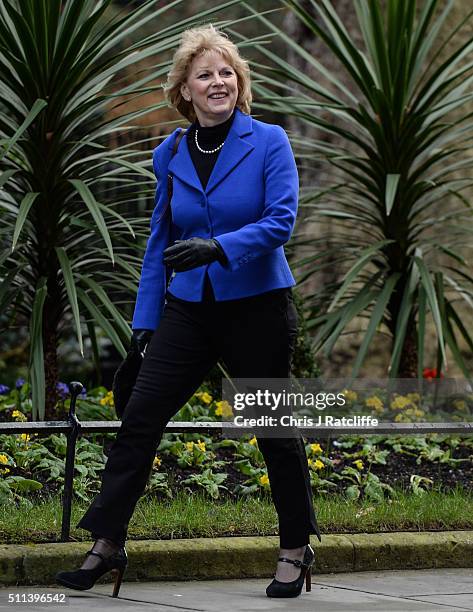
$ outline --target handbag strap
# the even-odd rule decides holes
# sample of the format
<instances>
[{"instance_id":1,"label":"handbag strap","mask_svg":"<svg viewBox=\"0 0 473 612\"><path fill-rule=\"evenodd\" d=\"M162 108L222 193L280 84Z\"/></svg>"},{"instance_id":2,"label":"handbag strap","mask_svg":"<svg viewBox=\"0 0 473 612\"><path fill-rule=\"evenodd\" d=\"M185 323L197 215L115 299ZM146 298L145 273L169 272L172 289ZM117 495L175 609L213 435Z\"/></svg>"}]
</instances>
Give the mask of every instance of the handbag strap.
<instances>
[{"instance_id":1,"label":"handbag strap","mask_svg":"<svg viewBox=\"0 0 473 612\"><path fill-rule=\"evenodd\" d=\"M178 148L180 142L185 132L181 127L180 131L177 136L174 143L171 159L175 154ZM167 176L168 180L168 206L170 203L172 198L173 188L173 177L169 172Z\"/></svg>"},{"instance_id":2,"label":"handbag strap","mask_svg":"<svg viewBox=\"0 0 473 612\"><path fill-rule=\"evenodd\" d=\"M167 189L168 195L167 202L161 214L155 223L159 223L160 221L166 213L168 211L173 192L173 179L172 175L168 173L167 176ZM170 161L177 151L179 144L187 130L181 128L176 138L174 143L171 157L169 161Z\"/></svg>"}]
</instances>

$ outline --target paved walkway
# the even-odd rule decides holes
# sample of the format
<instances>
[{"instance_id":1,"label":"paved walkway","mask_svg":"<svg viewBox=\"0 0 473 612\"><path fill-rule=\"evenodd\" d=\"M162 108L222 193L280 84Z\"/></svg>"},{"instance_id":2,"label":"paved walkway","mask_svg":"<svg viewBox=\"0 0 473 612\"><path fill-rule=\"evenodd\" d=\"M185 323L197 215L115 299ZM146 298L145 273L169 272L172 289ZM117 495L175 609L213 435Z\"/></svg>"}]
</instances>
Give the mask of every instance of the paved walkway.
<instances>
[{"instance_id":1,"label":"paved walkway","mask_svg":"<svg viewBox=\"0 0 473 612\"><path fill-rule=\"evenodd\" d=\"M26 599L26 594L43 593L65 593L68 597L67 610L73 612L77 611L112 610L123 612L151 609L158 612L257 612L261 611L316 612L417 612L473 611L473 569L440 569L430 570L360 572L337 574L313 574L312 579L312 591L294 599L278 600L265 597L265 587L271 581L267 579L148 582L123 582L118 599L111 598L112 584L101 584L88 591L75 591L57 586L49 587L4 587L0 589L0 610L43 611L58 610L65 606L60 604L8 603L8 594L13 593L20 599Z\"/></svg>"}]
</instances>

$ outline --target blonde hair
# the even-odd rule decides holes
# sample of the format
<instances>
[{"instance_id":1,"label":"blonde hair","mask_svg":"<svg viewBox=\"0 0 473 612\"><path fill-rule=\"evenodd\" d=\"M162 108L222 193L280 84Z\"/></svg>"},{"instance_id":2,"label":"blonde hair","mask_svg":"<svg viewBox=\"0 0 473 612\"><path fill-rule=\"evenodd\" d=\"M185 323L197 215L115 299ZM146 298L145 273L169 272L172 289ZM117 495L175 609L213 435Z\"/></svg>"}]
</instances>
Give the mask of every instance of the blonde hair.
<instances>
[{"instance_id":1,"label":"blonde hair","mask_svg":"<svg viewBox=\"0 0 473 612\"><path fill-rule=\"evenodd\" d=\"M218 52L231 64L237 75L238 89L238 96L236 105L243 113L250 114L250 107L252 100L250 72L248 62L240 56L238 49L234 43L230 41L226 33L218 30L211 24L204 26L196 27L183 32L180 44L173 57L172 65L167 77L167 81L163 87L165 97L170 105L191 122L195 121L196 115L192 103L185 100L180 91L182 83L186 81L190 65L195 57L214 51Z\"/></svg>"}]
</instances>

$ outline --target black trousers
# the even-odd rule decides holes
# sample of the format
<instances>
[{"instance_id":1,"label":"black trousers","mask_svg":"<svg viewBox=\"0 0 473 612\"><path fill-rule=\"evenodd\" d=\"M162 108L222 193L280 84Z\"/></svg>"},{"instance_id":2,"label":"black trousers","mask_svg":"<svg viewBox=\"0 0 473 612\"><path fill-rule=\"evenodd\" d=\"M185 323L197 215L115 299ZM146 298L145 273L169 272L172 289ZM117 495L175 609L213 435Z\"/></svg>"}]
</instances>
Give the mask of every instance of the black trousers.
<instances>
[{"instance_id":1,"label":"black trousers","mask_svg":"<svg viewBox=\"0 0 473 612\"><path fill-rule=\"evenodd\" d=\"M190 398L213 366L221 359L232 378L288 378L291 357L297 332L297 315L290 288L279 289L243 299L216 302L207 276L202 302L190 302L174 297L168 292L161 322L149 342L139 374L103 471L100 491L76 526L91 531L94 539L102 536L124 545L127 535L128 524L138 500L143 493L150 475L156 451L168 421ZM280 547L295 548L309 543L309 533L316 533L320 537L313 506L309 472L303 441L300 435L289 438L258 438L258 445L266 462L272 497L278 515Z\"/></svg>"}]
</instances>

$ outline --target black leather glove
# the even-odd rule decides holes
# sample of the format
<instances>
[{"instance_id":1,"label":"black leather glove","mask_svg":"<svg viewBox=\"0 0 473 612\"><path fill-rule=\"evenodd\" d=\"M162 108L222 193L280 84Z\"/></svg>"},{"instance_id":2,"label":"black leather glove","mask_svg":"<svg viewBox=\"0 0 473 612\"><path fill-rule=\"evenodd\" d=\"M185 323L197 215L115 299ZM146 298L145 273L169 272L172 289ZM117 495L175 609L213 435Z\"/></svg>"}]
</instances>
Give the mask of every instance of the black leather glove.
<instances>
[{"instance_id":1,"label":"black leather glove","mask_svg":"<svg viewBox=\"0 0 473 612\"><path fill-rule=\"evenodd\" d=\"M165 249L163 253L163 263L168 266L172 267L177 272L189 270L212 262L217 260L224 264L227 260L226 256L221 246L215 238L209 239L205 239L196 237L186 240L176 240L173 245Z\"/></svg>"},{"instance_id":2,"label":"black leather glove","mask_svg":"<svg viewBox=\"0 0 473 612\"><path fill-rule=\"evenodd\" d=\"M136 329L132 331L131 343L130 348L127 354L127 359L132 359L138 357L143 358L144 351L151 338L153 334L153 330L143 329Z\"/></svg>"}]
</instances>

